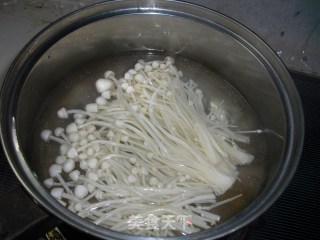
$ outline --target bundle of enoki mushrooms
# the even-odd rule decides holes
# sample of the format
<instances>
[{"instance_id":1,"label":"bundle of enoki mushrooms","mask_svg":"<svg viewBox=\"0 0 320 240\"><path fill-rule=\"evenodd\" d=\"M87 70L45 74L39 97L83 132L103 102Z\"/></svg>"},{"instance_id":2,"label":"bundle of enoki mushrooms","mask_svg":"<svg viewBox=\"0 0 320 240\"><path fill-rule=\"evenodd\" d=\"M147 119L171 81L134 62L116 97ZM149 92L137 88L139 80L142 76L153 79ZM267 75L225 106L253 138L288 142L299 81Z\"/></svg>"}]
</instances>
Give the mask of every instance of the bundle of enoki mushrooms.
<instances>
[{"instance_id":1,"label":"bundle of enoki mushrooms","mask_svg":"<svg viewBox=\"0 0 320 240\"><path fill-rule=\"evenodd\" d=\"M70 119L66 128L58 127L52 131L47 129L42 131L41 136L45 141L53 140L60 144L60 152L49 169L50 177L43 182L51 191L52 196L74 213L95 223L110 229L138 235L157 236L170 236L191 233L210 228L219 221L219 216L214 213L214 208L222 204L226 204L240 195L217 202L216 197L226 192L236 180L238 175L237 165L249 164L253 160L253 156L238 147L237 142L249 143L249 138L234 131L219 107L212 107L206 110L203 103L203 93L192 80L182 81L182 72L177 70L171 57L167 57L161 60L147 62L140 60L118 80L112 71L104 72L104 78L96 80L96 89L101 94L94 103L86 104L85 110L61 108L57 113L61 119ZM171 219L168 227L168 215Z\"/></svg>"}]
</instances>

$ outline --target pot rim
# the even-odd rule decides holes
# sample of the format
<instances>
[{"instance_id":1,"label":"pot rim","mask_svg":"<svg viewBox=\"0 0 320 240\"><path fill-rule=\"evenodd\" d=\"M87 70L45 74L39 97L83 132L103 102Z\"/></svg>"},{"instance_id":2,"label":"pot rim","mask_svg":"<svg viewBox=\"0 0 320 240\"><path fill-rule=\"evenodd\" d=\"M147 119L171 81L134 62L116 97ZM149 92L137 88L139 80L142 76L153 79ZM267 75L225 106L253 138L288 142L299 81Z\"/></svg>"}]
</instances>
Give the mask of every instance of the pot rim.
<instances>
[{"instance_id":1,"label":"pot rim","mask_svg":"<svg viewBox=\"0 0 320 240\"><path fill-rule=\"evenodd\" d=\"M0 99L1 109L0 113L1 125L1 140L7 157L11 166L22 185L37 202L51 213L74 227L80 230L100 238L125 239L154 239L147 237L135 236L106 229L79 217L66 209L48 194L29 167L19 147L19 141L17 137L15 119L19 94L24 81L35 63L46 50L56 42L71 32L94 21L110 17L131 14L157 14L172 15L189 18L218 29L234 38L250 50L256 53L256 57L264 64L274 81L284 104L287 123L287 139L282 161L273 180L251 205L231 219L211 229L179 237L171 237L165 239L217 239L236 231L255 219L274 203L288 185L296 170L303 147L304 123L302 107L297 90L285 66L271 48L253 33L239 23L224 15L215 11L189 3L178 1L167 1L153 0L154 6L149 7L148 0L137 1L120 0L95 4L71 13L51 24L35 36L21 51L12 64L6 76L2 86ZM78 16L82 16L79 22ZM183 10L178 11L180 6ZM223 26L227 23L228 27Z\"/></svg>"}]
</instances>

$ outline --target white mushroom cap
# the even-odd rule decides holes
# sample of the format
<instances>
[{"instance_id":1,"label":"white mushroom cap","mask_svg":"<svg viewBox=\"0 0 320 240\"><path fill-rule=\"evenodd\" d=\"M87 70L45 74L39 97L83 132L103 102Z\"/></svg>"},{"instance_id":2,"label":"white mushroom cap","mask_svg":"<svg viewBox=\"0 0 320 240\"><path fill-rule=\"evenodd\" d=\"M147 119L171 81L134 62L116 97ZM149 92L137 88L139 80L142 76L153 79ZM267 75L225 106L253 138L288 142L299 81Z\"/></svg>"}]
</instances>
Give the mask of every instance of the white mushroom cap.
<instances>
[{"instance_id":1,"label":"white mushroom cap","mask_svg":"<svg viewBox=\"0 0 320 240\"><path fill-rule=\"evenodd\" d=\"M147 74L147 72L151 72L153 69L151 65L146 65L144 68L144 70Z\"/></svg>"},{"instance_id":2,"label":"white mushroom cap","mask_svg":"<svg viewBox=\"0 0 320 240\"><path fill-rule=\"evenodd\" d=\"M65 163L67 160L66 156L62 155L60 155L56 157L55 162L56 163L60 165Z\"/></svg>"},{"instance_id":3,"label":"white mushroom cap","mask_svg":"<svg viewBox=\"0 0 320 240\"><path fill-rule=\"evenodd\" d=\"M108 90L112 88L113 84L113 82L111 80L107 79L98 79L96 82L96 88L99 93L101 93Z\"/></svg>"},{"instance_id":4,"label":"white mushroom cap","mask_svg":"<svg viewBox=\"0 0 320 240\"><path fill-rule=\"evenodd\" d=\"M58 110L57 113L58 117L62 119L67 119L68 118L68 114L66 108L62 108Z\"/></svg>"},{"instance_id":5,"label":"white mushroom cap","mask_svg":"<svg viewBox=\"0 0 320 240\"><path fill-rule=\"evenodd\" d=\"M104 78L107 79L111 77L114 77L115 75L116 74L112 71L109 70L104 73Z\"/></svg>"},{"instance_id":6,"label":"white mushroom cap","mask_svg":"<svg viewBox=\"0 0 320 240\"><path fill-rule=\"evenodd\" d=\"M105 98L101 96L99 97L97 97L95 101L98 105L102 106L107 104L106 98Z\"/></svg>"},{"instance_id":7,"label":"white mushroom cap","mask_svg":"<svg viewBox=\"0 0 320 240\"><path fill-rule=\"evenodd\" d=\"M62 166L58 164L52 164L49 169L49 174L51 177L55 177L62 172Z\"/></svg>"},{"instance_id":8,"label":"white mushroom cap","mask_svg":"<svg viewBox=\"0 0 320 240\"><path fill-rule=\"evenodd\" d=\"M88 192L91 193L97 188L93 185L89 183L87 185Z\"/></svg>"},{"instance_id":9,"label":"white mushroom cap","mask_svg":"<svg viewBox=\"0 0 320 240\"><path fill-rule=\"evenodd\" d=\"M69 150L69 146L67 144L63 144L59 146L61 147L59 148L60 150L60 155L64 155L67 154L68 150Z\"/></svg>"},{"instance_id":10,"label":"white mushroom cap","mask_svg":"<svg viewBox=\"0 0 320 240\"><path fill-rule=\"evenodd\" d=\"M64 172L68 173L72 171L75 167L75 163L74 160L70 159L69 159L63 164L63 168Z\"/></svg>"},{"instance_id":11,"label":"white mushroom cap","mask_svg":"<svg viewBox=\"0 0 320 240\"><path fill-rule=\"evenodd\" d=\"M52 196L56 199L61 199L62 194L64 193L64 189L60 187L56 187L58 188L52 188L50 192L51 196Z\"/></svg>"},{"instance_id":12,"label":"white mushroom cap","mask_svg":"<svg viewBox=\"0 0 320 240\"><path fill-rule=\"evenodd\" d=\"M78 170L73 170L73 171L69 173L69 177L70 177L72 181L77 182L80 175L80 171Z\"/></svg>"},{"instance_id":13,"label":"white mushroom cap","mask_svg":"<svg viewBox=\"0 0 320 240\"><path fill-rule=\"evenodd\" d=\"M60 135L64 133L64 129L62 127L58 127L54 130L54 134L58 137L62 136Z\"/></svg>"},{"instance_id":14,"label":"white mushroom cap","mask_svg":"<svg viewBox=\"0 0 320 240\"><path fill-rule=\"evenodd\" d=\"M43 183L47 188L51 188L53 185L53 181L54 183L53 178L47 178L49 179L45 179L43 182Z\"/></svg>"},{"instance_id":15,"label":"white mushroom cap","mask_svg":"<svg viewBox=\"0 0 320 240\"><path fill-rule=\"evenodd\" d=\"M143 65L142 64L138 62L139 63L136 63L134 67L136 71L138 71L142 69L143 67Z\"/></svg>"},{"instance_id":16,"label":"white mushroom cap","mask_svg":"<svg viewBox=\"0 0 320 240\"><path fill-rule=\"evenodd\" d=\"M44 141L48 142L50 139L51 134L52 136L52 131L48 129L46 129L41 132L41 137Z\"/></svg>"},{"instance_id":17,"label":"white mushroom cap","mask_svg":"<svg viewBox=\"0 0 320 240\"><path fill-rule=\"evenodd\" d=\"M133 78L132 74L128 72L126 74L125 72L124 79L128 80L132 80Z\"/></svg>"},{"instance_id":18,"label":"white mushroom cap","mask_svg":"<svg viewBox=\"0 0 320 240\"><path fill-rule=\"evenodd\" d=\"M158 68L160 64L159 63L158 61L153 61L152 64L152 68L154 69Z\"/></svg>"},{"instance_id":19,"label":"white mushroom cap","mask_svg":"<svg viewBox=\"0 0 320 240\"><path fill-rule=\"evenodd\" d=\"M101 94L102 97L108 100L109 99L111 98L111 94L109 90L107 91L103 91Z\"/></svg>"},{"instance_id":20,"label":"white mushroom cap","mask_svg":"<svg viewBox=\"0 0 320 240\"><path fill-rule=\"evenodd\" d=\"M76 210L78 212L82 210L83 208L82 203L79 202L74 205L74 210Z\"/></svg>"},{"instance_id":21,"label":"white mushroom cap","mask_svg":"<svg viewBox=\"0 0 320 240\"><path fill-rule=\"evenodd\" d=\"M86 105L85 108L87 112L91 112L94 113L98 112L98 104L94 103L90 103Z\"/></svg>"},{"instance_id":22,"label":"white mushroom cap","mask_svg":"<svg viewBox=\"0 0 320 240\"><path fill-rule=\"evenodd\" d=\"M131 85L127 87L126 92L129 94L134 92L135 91L133 85L132 87Z\"/></svg>"},{"instance_id":23,"label":"white mushroom cap","mask_svg":"<svg viewBox=\"0 0 320 240\"><path fill-rule=\"evenodd\" d=\"M95 169L97 167L98 161L96 158L92 158L87 161L89 169L90 168Z\"/></svg>"},{"instance_id":24,"label":"white mushroom cap","mask_svg":"<svg viewBox=\"0 0 320 240\"><path fill-rule=\"evenodd\" d=\"M134 78L135 78L135 80L141 83L145 83L146 79L142 74L136 74Z\"/></svg>"},{"instance_id":25,"label":"white mushroom cap","mask_svg":"<svg viewBox=\"0 0 320 240\"><path fill-rule=\"evenodd\" d=\"M94 172L88 172L87 176L90 180L97 181L99 178L98 174Z\"/></svg>"},{"instance_id":26,"label":"white mushroom cap","mask_svg":"<svg viewBox=\"0 0 320 240\"><path fill-rule=\"evenodd\" d=\"M82 185L76 185L74 189L74 195L79 198L83 198L87 196L88 192L88 190L86 186Z\"/></svg>"},{"instance_id":27,"label":"white mushroom cap","mask_svg":"<svg viewBox=\"0 0 320 240\"><path fill-rule=\"evenodd\" d=\"M70 133L68 137L69 137L70 142L75 143L73 142L78 142L80 138L79 134L75 132L71 133Z\"/></svg>"},{"instance_id":28,"label":"white mushroom cap","mask_svg":"<svg viewBox=\"0 0 320 240\"><path fill-rule=\"evenodd\" d=\"M78 153L76 149L74 148L70 148L67 153L67 157L71 159L72 159L78 156Z\"/></svg>"},{"instance_id":29,"label":"white mushroom cap","mask_svg":"<svg viewBox=\"0 0 320 240\"><path fill-rule=\"evenodd\" d=\"M76 132L78 132L78 128L76 124L73 122L74 123L70 123L66 128L66 131L68 134Z\"/></svg>"}]
</instances>

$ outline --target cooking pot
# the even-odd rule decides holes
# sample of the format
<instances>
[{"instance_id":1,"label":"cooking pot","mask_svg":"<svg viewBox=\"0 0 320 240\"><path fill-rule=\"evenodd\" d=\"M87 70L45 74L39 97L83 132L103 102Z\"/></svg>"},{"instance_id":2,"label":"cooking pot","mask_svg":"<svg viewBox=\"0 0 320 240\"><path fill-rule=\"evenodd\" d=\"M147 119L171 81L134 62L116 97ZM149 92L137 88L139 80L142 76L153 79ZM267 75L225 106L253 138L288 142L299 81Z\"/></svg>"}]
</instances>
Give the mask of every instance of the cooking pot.
<instances>
[{"instance_id":1,"label":"cooking pot","mask_svg":"<svg viewBox=\"0 0 320 240\"><path fill-rule=\"evenodd\" d=\"M243 200L239 200L240 207L225 214L220 224L210 229L184 236L178 236L174 239L216 239L231 233L243 227L259 216L277 199L287 186L295 171L300 157L303 141L303 115L299 96L287 70L275 53L260 39L253 33L235 21L217 12L191 4L175 1L148 0L134 1L123 0L106 2L87 7L64 17L43 30L28 43L15 59L6 76L1 93L1 139L8 159L15 173L26 190L37 203L53 215L79 230L103 239L144 239L144 237L134 236L100 227L80 217L68 210L51 197L42 182L48 175L48 168L52 162L50 156L56 148L40 142L39 134L42 128L54 125L56 121L53 116L60 106L69 106L80 107L94 99L92 79L97 79L108 67L120 74L128 66L140 58L155 59L167 55L178 59L177 65L183 69L186 77L200 78L199 85L204 91L208 104L216 104L223 100L226 110L244 130L262 129L261 133L252 135L252 147L247 150L255 153L256 158L253 164L240 169L241 182L236 184L231 191L243 193Z\"/></svg>"}]
</instances>

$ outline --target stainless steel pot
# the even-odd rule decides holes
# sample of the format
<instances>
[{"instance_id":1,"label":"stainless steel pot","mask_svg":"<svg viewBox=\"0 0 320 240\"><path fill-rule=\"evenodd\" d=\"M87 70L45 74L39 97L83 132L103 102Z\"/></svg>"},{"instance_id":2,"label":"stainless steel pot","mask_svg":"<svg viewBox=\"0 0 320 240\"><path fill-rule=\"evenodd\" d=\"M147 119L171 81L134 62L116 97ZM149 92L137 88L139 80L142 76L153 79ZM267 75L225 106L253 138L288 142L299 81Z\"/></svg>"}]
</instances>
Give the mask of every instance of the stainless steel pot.
<instances>
[{"instance_id":1,"label":"stainless steel pot","mask_svg":"<svg viewBox=\"0 0 320 240\"><path fill-rule=\"evenodd\" d=\"M100 227L77 216L56 202L42 185L41 180L46 177L48 167L52 162L48 159L41 159L41 150L37 153L39 127L52 124L51 114L61 105L75 105L80 106L94 97L87 93L93 90L88 80L96 77L108 67L113 67L120 72L124 70L119 61L126 65L141 57L152 58L168 55L181 59L181 67L187 62L186 72L192 75L196 73L203 78L202 82L207 96L215 95L227 99L227 107L230 112L237 112L238 120L246 127L259 127L265 131L260 142L264 147L262 156L257 156L260 161L259 170L263 169L263 179L255 166L248 169L260 180L254 197L248 198L242 206L231 214L220 224L212 229L185 236L177 237L183 239L215 239L233 232L251 222L266 210L281 194L294 174L301 152L303 141L303 115L298 93L285 67L276 55L266 44L250 31L228 17L213 11L187 3L172 1L149 0L135 1L124 0L107 2L91 6L66 16L48 27L32 39L16 58L7 75L1 91L1 139L7 156L14 171L25 188L40 205L59 218L80 230L101 238L124 239L145 239L142 237L132 236ZM246 113L252 113L257 121L254 125L251 120L247 121L241 106L233 107L241 102L247 105ZM222 86L228 86L229 92L238 93L241 97L237 97L224 91ZM215 78L223 79L211 84L210 78L215 72ZM220 86L219 91L213 89L212 86ZM209 98L209 102L215 102L214 96ZM203 76L203 69L209 70ZM40 120L46 119L45 123Z\"/></svg>"}]
</instances>

